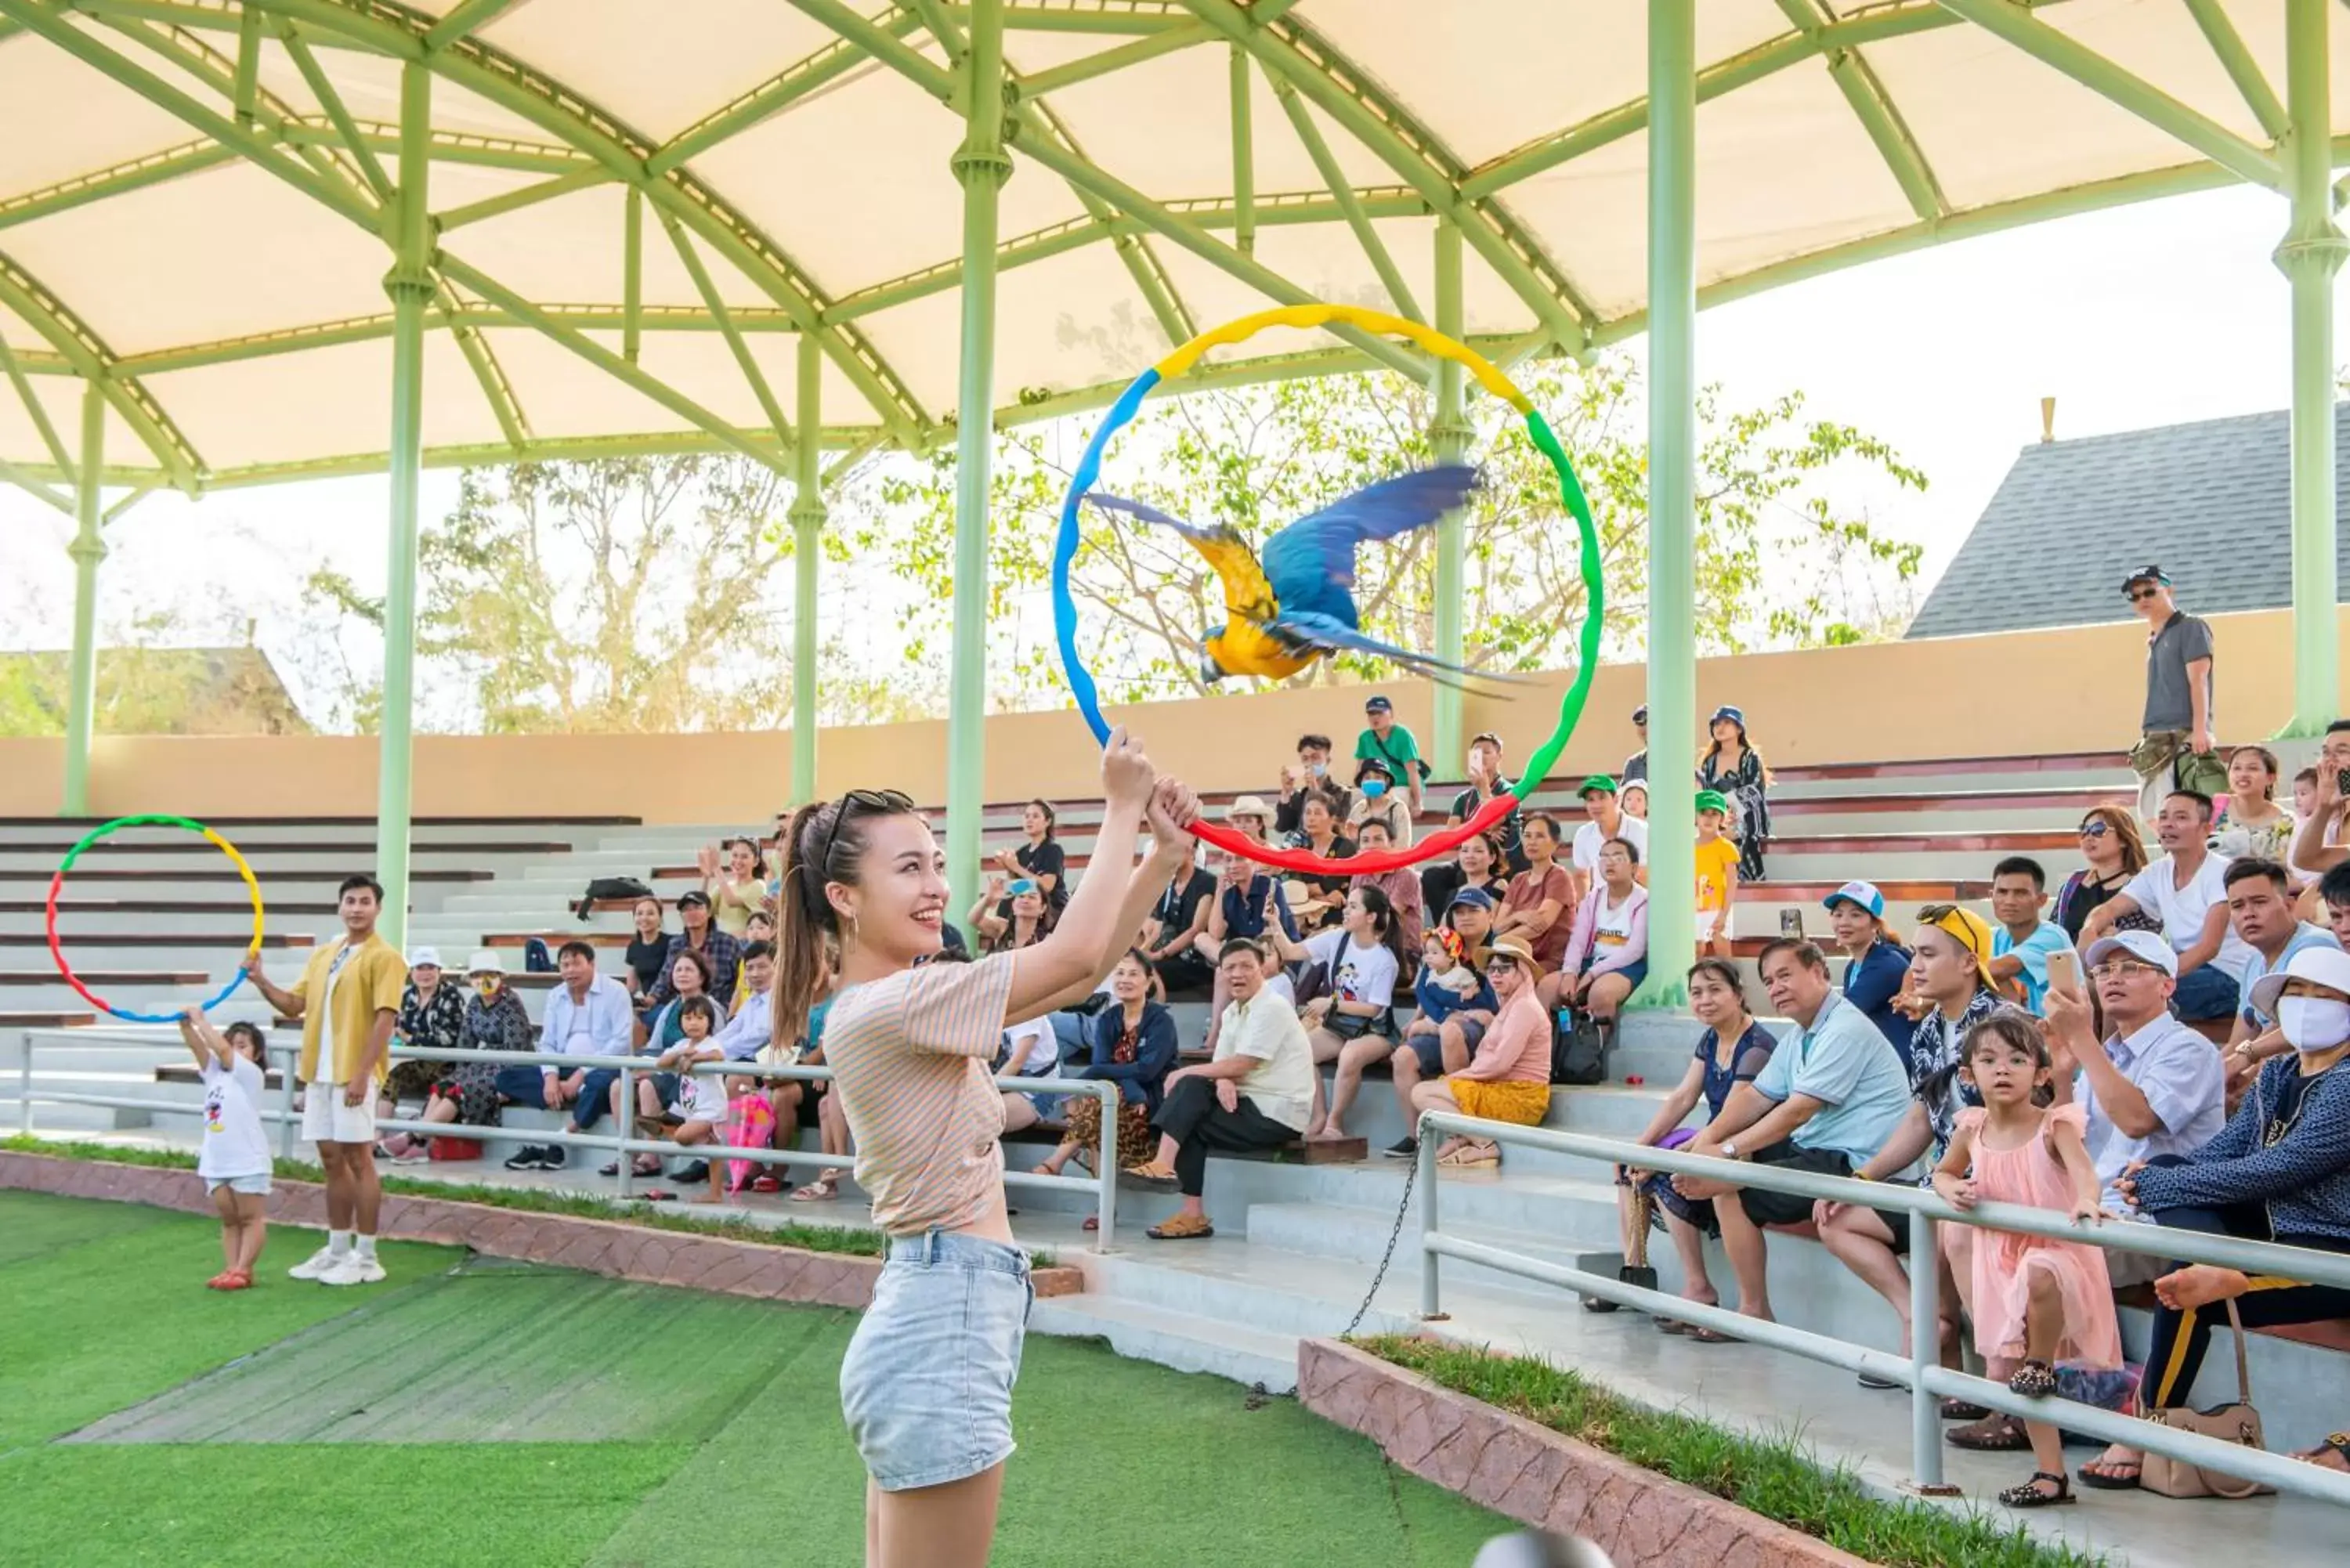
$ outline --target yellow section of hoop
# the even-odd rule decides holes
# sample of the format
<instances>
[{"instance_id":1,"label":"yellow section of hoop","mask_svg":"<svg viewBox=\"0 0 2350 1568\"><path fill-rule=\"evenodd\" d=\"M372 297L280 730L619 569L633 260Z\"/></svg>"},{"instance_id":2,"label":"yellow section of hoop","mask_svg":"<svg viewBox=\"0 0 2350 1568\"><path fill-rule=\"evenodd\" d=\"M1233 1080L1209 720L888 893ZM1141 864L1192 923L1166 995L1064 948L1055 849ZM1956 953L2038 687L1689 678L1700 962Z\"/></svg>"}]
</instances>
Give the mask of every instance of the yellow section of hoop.
<instances>
[{"instance_id":1,"label":"yellow section of hoop","mask_svg":"<svg viewBox=\"0 0 2350 1568\"><path fill-rule=\"evenodd\" d=\"M249 962L260 950L263 943L265 926L265 912L261 891L255 876L248 863L236 847L213 829L205 826L202 836L228 857L241 877L252 899L254 913L254 929L246 956Z\"/></svg>"},{"instance_id":2,"label":"yellow section of hoop","mask_svg":"<svg viewBox=\"0 0 2350 1568\"><path fill-rule=\"evenodd\" d=\"M1247 316L1199 335L1175 349L1152 368L1163 383L1186 374L1209 349L1239 343L1271 327L1287 327L1308 329L1341 323L1382 335L1406 338L1432 355L1461 364L1487 391L1511 404L1522 415L1533 413L1533 404L1501 370L1476 350L1419 322L1368 308L1326 303L1316 303L1274 308Z\"/></svg>"}]
</instances>

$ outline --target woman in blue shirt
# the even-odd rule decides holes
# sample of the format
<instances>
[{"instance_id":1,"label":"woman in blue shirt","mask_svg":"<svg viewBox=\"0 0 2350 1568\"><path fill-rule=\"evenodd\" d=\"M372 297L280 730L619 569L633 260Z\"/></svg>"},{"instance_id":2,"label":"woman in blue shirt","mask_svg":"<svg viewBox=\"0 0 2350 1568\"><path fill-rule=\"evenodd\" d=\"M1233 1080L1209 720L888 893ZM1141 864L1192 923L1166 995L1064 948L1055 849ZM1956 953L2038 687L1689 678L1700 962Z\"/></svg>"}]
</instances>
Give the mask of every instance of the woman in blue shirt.
<instances>
[{"instance_id":1,"label":"woman in blue shirt","mask_svg":"<svg viewBox=\"0 0 2350 1568\"><path fill-rule=\"evenodd\" d=\"M1883 921L1884 898L1873 884L1856 880L1844 885L1824 900L1838 946L1848 958L1842 982L1845 999L1866 1016L1896 1049L1906 1072L1911 1064L1914 1020L1894 1008L1893 1001L1906 984L1912 952L1893 938Z\"/></svg>"},{"instance_id":2,"label":"woman in blue shirt","mask_svg":"<svg viewBox=\"0 0 2350 1568\"><path fill-rule=\"evenodd\" d=\"M1720 1115L1733 1087L1754 1079L1771 1058L1778 1041L1752 1015L1733 961L1704 957L1687 972L1690 1011L1706 1025L1688 1070L1638 1140L1644 1146L1673 1149L1691 1140L1696 1132L1682 1123L1702 1098L1708 1121ZM1635 1225L1647 1223L1633 1201L1635 1191L1644 1192L1663 1215L1682 1265L1684 1298L1706 1306L1719 1303L1705 1266L1704 1240L1721 1234L1712 1200L1683 1199L1662 1172L1638 1175L1618 1168L1618 1201L1627 1257L1637 1251ZM1709 1330L1662 1319L1659 1325L1668 1334L1686 1334L1705 1343L1720 1343L1728 1337ZM1587 1295L1584 1306L1593 1312L1616 1311L1616 1304Z\"/></svg>"},{"instance_id":3,"label":"woman in blue shirt","mask_svg":"<svg viewBox=\"0 0 2350 1568\"><path fill-rule=\"evenodd\" d=\"M1149 961L1136 948L1120 958L1107 979L1112 1002L1087 1023L1091 1043L1089 1061L1066 1075L1118 1084L1120 1099L1116 1137L1118 1168L1151 1161L1158 1149L1158 1137L1149 1125L1162 1100L1165 1079L1178 1058L1178 1035L1171 1012L1149 997L1154 975ZM1093 1095L1070 1095L1062 1100L1067 1130L1052 1154L1035 1168L1038 1173L1059 1175L1073 1158L1092 1168L1099 1158L1102 1101ZM1088 1216L1083 1228L1090 1232L1098 1229L1098 1216Z\"/></svg>"}]
</instances>

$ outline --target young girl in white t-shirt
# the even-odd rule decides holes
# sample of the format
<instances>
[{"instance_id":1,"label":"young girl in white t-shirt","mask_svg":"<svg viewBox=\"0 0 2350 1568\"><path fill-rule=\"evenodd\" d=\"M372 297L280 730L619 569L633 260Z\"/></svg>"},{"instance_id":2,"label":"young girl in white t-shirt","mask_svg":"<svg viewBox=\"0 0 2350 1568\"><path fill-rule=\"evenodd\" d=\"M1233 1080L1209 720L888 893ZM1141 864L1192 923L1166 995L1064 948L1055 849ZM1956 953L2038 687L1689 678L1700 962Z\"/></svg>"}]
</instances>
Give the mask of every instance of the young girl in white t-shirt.
<instances>
[{"instance_id":1,"label":"young girl in white t-shirt","mask_svg":"<svg viewBox=\"0 0 2350 1568\"><path fill-rule=\"evenodd\" d=\"M211 1289L231 1291L251 1288L254 1267L265 1241L272 1163L259 1107L265 1094L264 1040L256 1025L242 1022L230 1024L224 1033L211 1026L200 1008L191 1006L180 1020L180 1029L197 1064L204 1093L203 1130L198 1168L221 1218L224 1270L206 1282Z\"/></svg>"},{"instance_id":2,"label":"young girl in white t-shirt","mask_svg":"<svg viewBox=\"0 0 2350 1568\"><path fill-rule=\"evenodd\" d=\"M674 1110L683 1120L670 1135L674 1142L685 1145L723 1142L731 1117L723 1077L691 1072L693 1064L721 1061L724 1053L712 1038L717 1023L717 1009L707 996L686 997L680 1004L679 1023L685 1038L656 1059L657 1068L681 1074ZM712 1159L708 1163L708 1192L689 1199L692 1203L719 1203L724 1200L724 1159ZM645 1135L659 1137L658 1127Z\"/></svg>"}]
</instances>

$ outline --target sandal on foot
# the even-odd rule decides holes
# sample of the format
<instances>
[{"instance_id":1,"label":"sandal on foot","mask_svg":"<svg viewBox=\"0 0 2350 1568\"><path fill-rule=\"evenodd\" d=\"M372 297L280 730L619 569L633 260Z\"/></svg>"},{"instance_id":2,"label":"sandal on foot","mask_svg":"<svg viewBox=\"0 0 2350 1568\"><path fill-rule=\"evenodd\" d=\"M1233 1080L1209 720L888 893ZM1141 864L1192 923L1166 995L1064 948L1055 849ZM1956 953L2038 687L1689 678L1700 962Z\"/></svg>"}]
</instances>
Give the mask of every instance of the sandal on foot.
<instances>
[{"instance_id":1,"label":"sandal on foot","mask_svg":"<svg viewBox=\"0 0 2350 1568\"><path fill-rule=\"evenodd\" d=\"M789 1200L796 1202L835 1201L839 1196L837 1179L828 1177L795 1189L788 1195Z\"/></svg>"},{"instance_id":2,"label":"sandal on foot","mask_svg":"<svg viewBox=\"0 0 2350 1568\"><path fill-rule=\"evenodd\" d=\"M1679 1320L1661 1318L1655 1321L1659 1333L1670 1335L1683 1335L1691 1332L1691 1325Z\"/></svg>"},{"instance_id":3,"label":"sandal on foot","mask_svg":"<svg viewBox=\"0 0 2350 1568\"><path fill-rule=\"evenodd\" d=\"M2294 1459L2327 1469L2350 1472L2350 1432L2335 1432L2327 1436L2318 1447L2293 1453Z\"/></svg>"},{"instance_id":4,"label":"sandal on foot","mask_svg":"<svg viewBox=\"0 0 2350 1568\"><path fill-rule=\"evenodd\" d=\"M242 1291L253 1287L253 1278L250 1272L243 1269L229 1270L222 1275L216 1288L225 1292Z\"/></svg>"},{"instance_id":5,"label":"sandal on foot","mask_svg":"<svg viewBox=\"0 0 2350 1568\"><path fill-rule=\"evenodd\" d=\"M1206 1216L1191 1216L1180 1213L1145 1231L1149 1239L1159 1241L1211 1238L1214 1233L1212 1223Z\"/></svg>"},{"instance_id":6,"label":"sandal on foot","mask_svg":"<svg viewBox=\"0 0 2350 1568\"><path fill-rule=\"evenodd\" d=\"M1595 1314L1611 1314L1620 1310L1620 1303L1595 1295L1587 1295L1581 1298L1581 1310Z\"/></svg>"},{"instance_id":7,"label":"sandal on foot","mask_svg":"<svg viewBox=\"0 0 2350 1568\"><path fill-rule=\"evenodd\" d=\"M781 1183L775 1177L764 1175L753 1179L749 1185L749 1190L754 1193L772 1194L781 1191Z\"/></svg>"},{"instance_id":8,"label":"sandal on foot","mask_svg":"<svg viewBox=\"0 0 2350 1568\"><path fill-rule=\"evenodd\" d=\"M1885 1391L1901 1388L1905 1386L1895 1380L1886 1378L1868 1373L1856 1374L1856 1381L1862 1388L1873 1391Z\"/></svg>"},{"instance_id":9,"label":"sandal on foot","mask_svg":"<svg viewBox=\"0 0 2350 1568\"><path fill-rule=\"evenodd\" d=\"M1472 1146L1440 1157L1437 1164L1445 1168L1460 1169L1497 1168L1500 1163L1498 1151L1489 1147L1482 1151Z\"/></svg>"},{"instance_id":10,"label":"sandal on foot","mask_svg":"<svg viewBox=\"0 0 2350 1568\"><path fill-rule=\"evenodd\" d=\"M2109 1460L2098 1459L2080 1467L2077 1476L2083 1485L2095 1490L2138 1490L2141 1486L2142 1465L2140 1461Z\"/></svg>"},{"instance_id":11,"label":"sandal on foot","mask_svg":"<svg viewBox=\"0 0 2350 1568\"><path fill-rule=\"evenodd\" d=\"M1702 1325L1689 1325L1686 1331L1686 1337L1694 1343L1711 1344L1736 1343L1736 1337Z\"/></svg>"},{"instance_id":12,"label":"sandal on foot","mask_svg":"<svg viewBox=\"0 0 2350 1568\"><path fill-rule=\"evenodd\" d=\"M1090 1233L1097 1233L1099 1230L1099 1215L1090 1215L1086 1218L1081 1226L1083 1231Z\"/></svg>"},{"instance_id":13,"label":"sandal on foot","mask_svg":"<svg viewBox=\"0 0 2350 1568\"><path fill-rule=\"evenodd\" d=\"M1947 1421L1981 1421L1993 1414L1987 1408L1951 1396L1941 1400L1939 1408L1940 1418Z\"/></svg>"},{"instance_id":14,"label":"sandal on foot","mask_svg":"<svg viewBox=\"0 0 2350 1568\"><path fill-rule=\"evenodd\" d=\"M2055 1393L2058 1384L2054 1370L2047 1361L2030 1359L2023 1362L2010 1377L2009 1386L2012 1392L2028 1397L2045 1397Z\"/></svg>"},{"instance_id":15,"label":"sandal on foot","mask_svg":"<svg viewBox=\"0 0 2350 1568\"><path fill-rule=\"evenodd\" d=\"M2029 1448L2029 1438L2016 1420L2002 1415L1994 1415L1947 1430L1944 1439L1952 1446L1973 1451L2018 1451Z\"/></svg>"},{"instance_id":16,"label":"sandal on foot","mask_svg":"<svg viewBox=\"0 0 2350 1568\"><path fill-rule=\"evenodd\" d=\"M1154 1162L1135 1165L1123 1168L1121 1174L1138 1182L1156 1188L1173 1189L1178 1183L1178 1175L1171 1167L1158 1164Z\"/></svg>"},{"instance_id":17,"label":"sandal on foot","mask_svg":"<svg viewBox=\"0 0 2350 1568\"><path fill-rule=\"evenodd\" d=\"M2027 1482L2002 1490L1997 1494L1999 1501L2012 1508L2030 1509L2073 1504L2077 1501L2072 1493L2067 1477L2060 1472L2036 1471ZM2054 1481L2057 1490L2053 1493L2042 1490L2038 1482Z\"/></svg>"},{"instance_id":18,"label":"sandal on foot","mask_svg":"<svg viewBox=\"0 0 2350 1568\"><path fill-rule=\"evenodd\" d=\"M206 1282L206 1288L216 1291L227 1289L226 1282L234 1271L225 1269Z\"/></svg>"}]
</instances>

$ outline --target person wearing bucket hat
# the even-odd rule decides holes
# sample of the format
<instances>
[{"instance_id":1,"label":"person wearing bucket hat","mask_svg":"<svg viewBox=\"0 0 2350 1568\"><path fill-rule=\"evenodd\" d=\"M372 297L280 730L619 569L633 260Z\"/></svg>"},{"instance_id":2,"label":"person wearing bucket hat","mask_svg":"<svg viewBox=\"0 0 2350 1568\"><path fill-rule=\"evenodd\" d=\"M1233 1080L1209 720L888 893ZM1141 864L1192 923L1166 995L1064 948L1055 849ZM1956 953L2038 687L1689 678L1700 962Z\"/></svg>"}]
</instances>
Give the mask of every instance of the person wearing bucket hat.
<instances>
[{"instance_id":1,"label":"person wearing bucket hat","mask_svg":"<svg viewBox=\"0 0 2350 1568\"><path fill-rule=\"evenodd\" d=\"M1447 1112L1523 1126L1539 1126L1546 1116L1550 1099L1550 1026L1537 994L1544 971L1533 945L1521 936L1507 934L1496 940L1486 955L1486 975L1501 1005L1465 1069L1417 1085L1411 1097L1415 1111ZM1492 1168L1501 1163L1497 1143L1456 1135L1437 1151L1438 1165L1448 1168Z\"/></svg>"},{"instance_id":2,"label":"person wearing bucket hat","mask_svg":"<svg viewBox=\"0 0 2350 1568\"><path fill-rule=\"evenodd\" d=\"M2189 1153L2159 1155L2128 1168L2116 1185L2123 1198L2157 1224L2215 1234L2244 1236L2337 1254L2350 1251L2350 955L2314 946L2293 954L2280 970L2254 982L2252 1004L2273 1013L2294 1052L2267 1064L2235 1114L2211 1140ZM2138 1399L2142 1409L2151 1411L2187 1405L2217 1315L2198 1306L2163 1307L2155 1313ZM2262 1277L2234 1303L2245 1327L2268 1327L2350 1318L2350 1291ZM2128 1445L2116 1444L2079 1473L2084 1483L2105 1490L2137 1487L2143 1457Z\"/></svg>"},{"instance_id":3,"label":"person wearing bucket hat","mask_svg":"<svg viewBox=\"0 0 2350 1568\"><path fill-rule=\"evenodd\" d=\"M1988 920L1955 905L1930 905L1921 910L1908 973L1909 992L1920 1014L1913 1033L1908 1075L1911 1101L1901 1123L1877 1152L1856 1166L1854 1174L1866 1180L1890 1180L1928 1155L1927 1186L1948 1148L1961 1112L1982 1102L1962 1074L1964 1042L1972 1029L2002 1006L1987 969L1994 937ZM1822 1243L1884 1298L1909 1334L1910 1283L1898 1260L1909 1248L1908 1216L1900 1210L1822 1203L1814 1211ZM1929 1261L1912 1259L1912 1266L1936 1270L1941 1303L1939 1334L1943 1365L1958 1366L1956 1334L1960 1307L1956 1269L1969 1266L1961 1243ZM1864 1386L1892 1387L1892 1383L1862 1375ZM1970 1418L1987 1413L1969 1406Z\"/></svg>"},{"instance_id":4,"label":"person wearing bucket hat","mask_svg":"<svg viewBox=\"0 0 2350 1568\"><path fill-rule=\"evenodd\" d=\"M1347 834L1360 840L1360 827L1367 822L1381 822L1388 828L1390 844L1404 847L1411 842L1417 802L1407 805L1407 793L1399 788L1395 767L1383 758L1373 756L1357 761L1355 775L1357 795L1347 816Z\"/></svg>"},{"instance_id":5,"label":"person wearing bucket hat","mask_svg":"<svg viewBox=\"0 0 2350 1568\"><path fill-rule=\"evenodd\" d=\"M460 987L448 981L436 948L417 945L409 951L409 979L394 1026L394 1044L439 1049L456 1049L463 1023L465 998ZM446 1063L397 1055L378 1095L375 1113L380 1121L396 1117L400 1101L413 1100L421 1109L445 1069ZM411 1141L407 1135L395 1134L378 1143L376 1152L384 1158L397 1158Z\"/></svg>"},{"instance_id":6,"label":"person wearing bucket hat","mask_svg":"<svg viewBox=\"0 0 2350 1568\"><path fill-rule=\"evenodd\" d=\"M1699 759L1698 780L1702 788L1721 792L1734 807L1731 829L1741 848L1740 876L1748 882L1761 880L1764 873L1763 855L1772 830L1767 794L1773 775L1761 754L1749 744L1744 713L1736 706L1723 705L1714 711L1709 722L1710 742Z\"/></svg>"},{"instance_id":7,"label":"person wearing bucket hat","mask_svg":"<svg viewBox=\"0 0 2350 1568\"><path fill-rule=\"evenodd\" d=\"M1894 1046L1907 1070L1911 1061L1915 1019L1895 1003L1907 989L1912 951L1895 938L1882 919L1885 903L1881 891L1871 882L1848 881L1824 899L1835 945L1847 958L1841 985L1846 1000L1860 1010Z\"/></svg>"}]
</instances>

